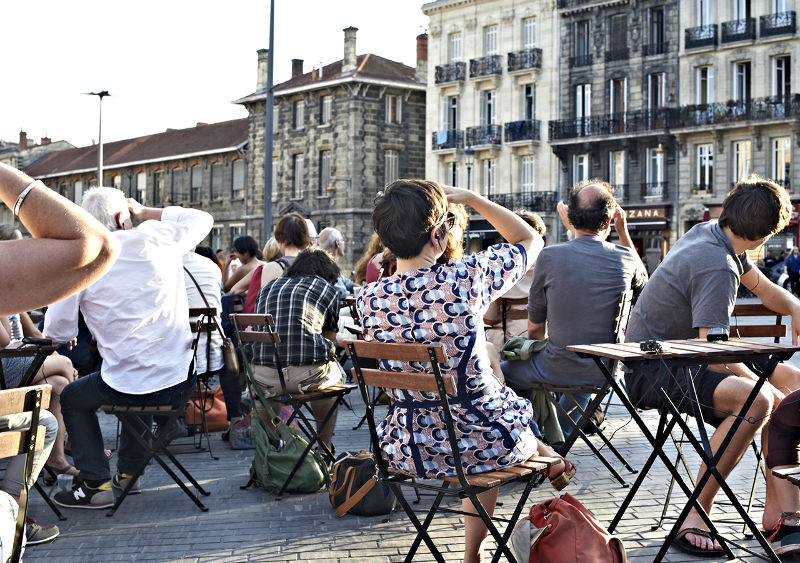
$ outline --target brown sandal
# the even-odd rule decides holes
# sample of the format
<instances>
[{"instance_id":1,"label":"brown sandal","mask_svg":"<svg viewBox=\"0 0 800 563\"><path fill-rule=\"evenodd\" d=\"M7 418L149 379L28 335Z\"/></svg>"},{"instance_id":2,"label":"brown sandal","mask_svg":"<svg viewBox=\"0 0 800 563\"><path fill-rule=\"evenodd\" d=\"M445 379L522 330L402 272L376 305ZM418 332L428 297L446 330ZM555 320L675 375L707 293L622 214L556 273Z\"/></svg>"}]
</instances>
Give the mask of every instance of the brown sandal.
<instances>
[{"instance_id":1,"label":"brown sandal","mask_svg":"<svg viewBox=\"0 0 800 563\"><path fill-rule=\"evenodd\" d=\"M572 477L576 474L577 468L573 463L563 458L562 459L565 469L555 476L549 479L552 487L557 491L563 490L570 482Z\"/></svg>"}]
</instances>

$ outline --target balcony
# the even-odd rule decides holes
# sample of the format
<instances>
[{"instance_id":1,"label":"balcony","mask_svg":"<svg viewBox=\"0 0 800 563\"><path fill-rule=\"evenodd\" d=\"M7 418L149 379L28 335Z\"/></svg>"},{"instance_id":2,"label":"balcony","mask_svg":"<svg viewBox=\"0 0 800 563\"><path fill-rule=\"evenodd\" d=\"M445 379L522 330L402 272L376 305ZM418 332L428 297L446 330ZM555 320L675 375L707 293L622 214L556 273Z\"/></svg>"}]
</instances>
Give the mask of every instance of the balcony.
<instances>
[{"instance_id":1,"label":"balcony","mask_svg":"<svg viewBox=\"0 0 800 563\"><path fill-rule=\"evenodd\" d=\"M658 108L654 109L632 111L622 114L613 114L593 115L589 117L563 120L554 120L549 122L549 137L551 141L583 137L645 132L657 129L668 129L676 123L676 110L669 108Z\"/></svg>"},{"instance_id":2,"label":"balcony","mask_svg":"<svg viewBox=\"0 0 800 563\"><path fill-rule=\"evenodd\" d=\"M748 19L725 22L722 25L721 43L749 40L754 40L756 35L755 24L755 19L751 18L746 18Z\"/></svg>"},{"instance_id":3,"label":"balcony","mask_svg":"<svg viewBox=\"0 0 800 563\"><path fill-rule=\"evenodd\" d=\"M510 194L494 194L489 196L490 200L511 210L520 208L536 212L554 213L557 201L557 196L555 191L527 191L525 192Z\"/></svg>"},{"instance_id":4,"label":"balcony","mask_svg":"<svg viewBox=\"0 0 800 563\"><path fill-rule=\"evenodd\" d=\"M800 94L789 94L791 95L756 98L741 101L730 100L726 102L690 105L681 107L676 122L672 127L688 127L712 125L727 123L780 119L800 116Z\"/></svg>"},{"instance_id":5,"label":"balcony","mask_svg":"<svg viewBox=\"0 0 800 563\"><path fill-rule=\"evenodd\" d=\"M629 190L627 184L617 184L612 187L614 188L613 195L616 200L623 201L625 197Z\"/></svg>"},{"instance_id":6,"label":"balcony","mask_svg":"<svg viewBox=\"0 0 800 563\"><path fill-rule=\"evenodd\" d=\"M643 198L652 198L654 199L658 198L665 199L668 197L667 181L662 181L660 182L642 183L642 190L641 194Z\"/></svg>"},{"instance_id":7,"label":"balcony","mask_svg":"<svg viewBox=\"0 0 800 563\"><path fill-rule=\"evenodd\" d=\"M509 143L525 141L540 141L540 120L524 120L522 121L506 122L504 138L505 143Z\"/></svg>"},{"instance_id":8,"label":"balcony","mask_svg":"<svg viewBox=\"0 0 800 563\"><path fill-rule=\"evenodd\" d=\"M580 55L569 57L569 67L574 68L586 66L589 66L593 64L593 58L591 54L584 54Z\"/></svg>"},{"instance_id":9,"label":"balcony","mask_svg":"<svg viewBox=\"0 0 800 563\"><path fill-rule=\"evenodd\" d=\"M491 124L493 125L485 125L470 127L466 128L466 142L467 146L500 145L502 142L502 129L500 125Z\"/></svg>"},{"instance_id":10,"label":"balcony","mask_svg":"<svg viewBox=\"0 0 800 563\"><path fill-rule=\"evenodd\" d=\"M464 146L464 131L460 130L451 129L449 130L441 130L433 132L432 137L432 150L436 151L441 150L451 150L461 148Z\"/></svg>"},{"instance_id":11,"label":"balcony","mask_svg":"<svg viewBox=\"0 0 800 563\"><path fill-rule=\"evenodd\" d=\"M629 55L628 48L626 47L624 48L616 49L607 51L605 55L605 61L610 62L629 59Z\"/></svg>"},{"instance_id":12,"label":"balcony","mask_svg":"<svg viewBox=\"0 0 800 563\"><path fill-rule=\"evenodd\" d=\"M491 55L481 58L469 60L469 74L470 78L493 75L498 75L502 74L502 70L501 55Z\"/></svg>"},{"instance_id":13,"label":"balcony","mask_svg":"<svg viewBox=\"0 0 800 563\"><path fill-rule=\"evenodd\" d=\"M435 68L435 83L438 84L453 82L464 82L466 75L466 63L462 62L456 62L445 65L437 65Z\"/></svg>"},{"instance_id":14,"label":"balcony","mask_svg":"<svg viewBox=\"0 0 800 563\"><path fill-rule=\"evenodd\" d=\"M656 42L652 43L649 43L642 46L642 56L645 57L657 55L662 55L668 52L669 44L668 42Z\"/></svg>"},{"instance_id":15,"label":"balcony","mask_svg":"<svg viewBox=\"0 0 800 563\"><path fill-rule=\"evenodd\" d=\"M794 34L796 30L796 15L794 11L764 15L760 17L760 34L761 38L786 34Z\"/></svg>"},{"instance_id":16,"label":"balcony","mask_svg":"<svg viewBox=\"0 0 800 563\"><path fill-rule=\"evenodd\" d=\"M514 52L509 52L507 56L507 62L508 72L512 72L529 69L541 69L542 63L542 50L538 48L532 48Z\"/></svg>"},{"instance_id":17,"label":"balcony","mask_svg":"<svg viewBox=\"0 0 800 563\"><path fill-rule=\"evenodd\" d=\"M689 49L708 46L715 46L717 39L717 28L716 24L708 25L685 29L685 48Z\"/></svg>"},{"instance_id":18,"label":"balcony","mask_svg":"<svg viewBox=\"0 0 800 563\"><path fill-rule=\"evenodd\" d=\"M713 186L710 184L704 184L702 185L693 185L691 189L692 195L702 196L709 195L713 195Z\"/></svg>"}]
</instances>

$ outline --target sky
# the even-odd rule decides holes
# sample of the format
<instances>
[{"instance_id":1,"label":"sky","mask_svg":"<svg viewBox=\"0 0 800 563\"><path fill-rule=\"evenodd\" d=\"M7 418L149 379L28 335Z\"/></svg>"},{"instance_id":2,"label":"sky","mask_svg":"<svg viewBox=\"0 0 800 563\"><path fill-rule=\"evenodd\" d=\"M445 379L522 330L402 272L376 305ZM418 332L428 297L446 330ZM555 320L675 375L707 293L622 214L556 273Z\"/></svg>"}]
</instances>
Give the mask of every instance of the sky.
<instances>
[{"instance_id":1,"label":"sky","mask_svg":"<svg viewBox=\"0 0 800 563\"><path fill-rule=\"evenodd\" d=\"M246 117L245 107L230 103L256 90L258 49L269 47L269 0L240 0L233 2L202 0L102 0L17 0L3 3L3 47L0 63L4 75L0 89L0 140L16 142L22 129L35 144L44 136L85 147L98 139L98 97L83 94L105 90L111 94L102 101L102 131L103 143L193 126L198 122L211 123ZM304 59L305 71L343 58L343 28L357 26L357 54L373 53L414 67L416 63L416 36L427 29L427 19L421 11L422 2L411 0L275 0L274 84L290 79L292 58Z\"/></svg>"}]
</instances>

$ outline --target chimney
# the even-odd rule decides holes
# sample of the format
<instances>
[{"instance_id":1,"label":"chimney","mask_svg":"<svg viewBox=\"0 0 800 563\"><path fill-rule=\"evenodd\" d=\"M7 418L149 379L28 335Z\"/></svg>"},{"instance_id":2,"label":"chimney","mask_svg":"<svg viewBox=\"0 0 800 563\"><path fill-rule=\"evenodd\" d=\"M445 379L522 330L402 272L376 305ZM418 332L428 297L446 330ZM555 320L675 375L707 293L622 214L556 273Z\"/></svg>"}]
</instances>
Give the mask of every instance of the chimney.
<instances>
[{"instance_id":1,"label":"chimney","mask_svg":"<svg viewBox=\"0 0 800 563\"><path fill-rule=\"evenodd\" d=\"M257 91L265 90L267 86L269 56L269 49L260 49L257 51L258 59L257 82L256 92Z\"/></svg>"},{"instance_id":2,"label":"chimney","mask_svg":"<svg viewBox=\"0 0 800 563\"><path fill-rule=\"evenodd\" d=\"M428 35L424 33L417 36L416 40L417 44L417 53L416 72L415 77L418 82L427 82L427 74L428 68L427 64L428 56Z\"/></svg>"},{"instance_id":3,"label":"chimney","mask_svg":"<svg viewBox=\"0 0 800 563\"><path fill-rule=\"evenodd\" d=\"M18 147L19 149L23 149L27 148L28 145L27 134L26 132L21 130L19 134L19 140Z\"/></svg>"},{"instance_id":4,"label":"chimney","mask_svg":"<svg viewBox=\"0 0 800 563\"><path fill-rule=\"evenodd\" d=\"M312 80L315 80L315 82L318 78L318 72L316 68L312 69Z\"/></svg>"},{"instance_id":5,"label":"chimney","mask_svg":"<svg viewBox=\"0 0 800 563\"><path fill-rule=\"evenodd\" d=\"M51 138L50 138L46 136L41 138L40 145L47 145L51 143Z\"/></svg>"},{"instance_id":6,"label":"chimney","mask_svg":"<svg viewBox=\"0 0 800 563\"><path fill-rule=\"evenodd\" d=\"M292 78L303 75L303 59L292 59Z\"/></svg>"},{"instance_id":7,"label":"chimney","mask_svg":"<svg viewBox=\"0 0 800 563\"><path fill-rule=\"evenodd\" d=\"M344 44L344 57L342 67L342 73L345 74L355 72L357 65L356 36L357 28L351 26L343 30L345 35Z\"/></svg>"}]
</instances>

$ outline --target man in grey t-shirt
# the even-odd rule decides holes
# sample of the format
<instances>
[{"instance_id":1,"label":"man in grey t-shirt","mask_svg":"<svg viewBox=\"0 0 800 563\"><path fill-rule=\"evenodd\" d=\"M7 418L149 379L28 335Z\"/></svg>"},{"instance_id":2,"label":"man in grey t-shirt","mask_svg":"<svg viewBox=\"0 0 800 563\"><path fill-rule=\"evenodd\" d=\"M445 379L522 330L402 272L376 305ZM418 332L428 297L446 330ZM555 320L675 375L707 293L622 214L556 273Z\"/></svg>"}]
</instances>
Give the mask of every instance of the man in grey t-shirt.
<instances>
[{"instance_id":1,"label":"man in grey t-shirt","mask_svg":"<svg viewBox=\"0 0 800 563\"><path fill-rule=\"evenodd\" d=\"M624 211L615 203L610 185L599 180L591 180L577 185L570 190L568 207L559 202L559 212L565 225L574 235L574 240L543 249L536 262L528 303L528 338L544 339L547 325L548 341L544 349L527 360L504 362L501 366L507 385L518 390L530 388L533 383L565 384L570 385L603 384L606 380L591 358L581 358L565 349L568 345L610 342L619 299L622 292L631 289L638 295L646 282L648 276L628 234ZM621 246L606 242L612 219L619 235ZM582 406L588 405L589 395L580 395ZM566 400L562 404L567 410L573 406ZM561 419L562 428L568 421Z\"/></svg>"},{"instance_id":2,"label":"man in grey t-shirt","mask_svg":"<svg viewBox=\"0 0 800 563\"><path fill-rule=\"evenodd\" d=\"M738 184L727 196L718 222L708 222L695 226L677 242L654 273L633 310L626 334L627 341L705 338L711 328L728 329L740 281L773 310L792 316L792 341L796 345L800 331L800 301L768 280L747 256L746 251L757 249L773 234L784 228L790 216L791 204L785 190L773 182L755 176ZM739 413L757 377L745 364L711 365L694 379L704 421L719 426L710 439L715 452L735 418L729 413ZM746 450L756 433L767 421L772 410L785 395L800 387L800 370L788 364L779 364L759 394L717 466L723 476L727 476ZM670 381L671 377L661 366L626 374L627 389L632 402L639 407L666 408L659 389L669 389L671 399L681 412L692 413L683 380ZM701 518L693 509L682 525L682 530L673 546L698 556L722 549L709 535ZM781 516L780 500L774 478L769 471L766 476L767 492L763 517L764 530L772 530ZM701 492L698 500L706 512L710 511L719 486L713 477ZM763 442L764 455L768 446Z\"/></svg>"}]
</instances>

